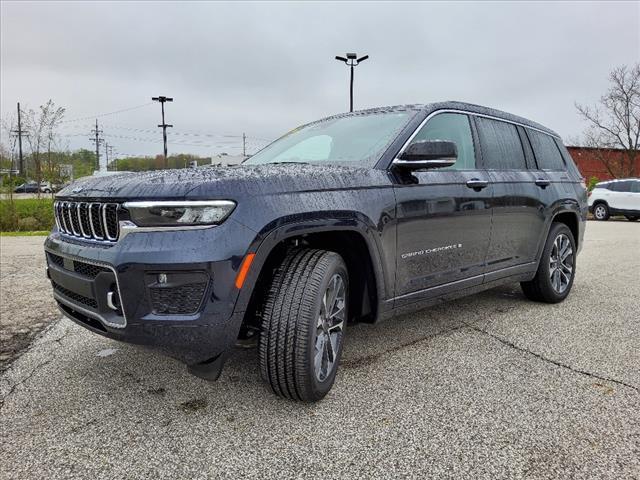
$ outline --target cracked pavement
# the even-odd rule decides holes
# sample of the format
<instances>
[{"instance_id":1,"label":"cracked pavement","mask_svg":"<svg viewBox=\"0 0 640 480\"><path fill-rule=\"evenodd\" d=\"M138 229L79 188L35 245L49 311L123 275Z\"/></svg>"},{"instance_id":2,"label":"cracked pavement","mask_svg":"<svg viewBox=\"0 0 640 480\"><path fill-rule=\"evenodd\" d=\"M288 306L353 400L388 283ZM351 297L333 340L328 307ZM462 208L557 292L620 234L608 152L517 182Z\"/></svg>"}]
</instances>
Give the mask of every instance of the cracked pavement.
<instances>
[{"instance_id":1,"label":"cracked pavement","mask_svg":"<svg viewBox=\"0 0 640 480\"><path fill-rule=\"evenodd\" d=\"M351 325L337 382L329 396L317 405L302 405L275 398L260 380L254 350L239 350L229 361L218 383L209 383L189 375L181 364L150 352L94 335L64 319L51 325L0 378L0 478L286 478L315 477L504 478L640 478L640 225L627 222L589 222L583 251L578 259L577 277L570 297L559 306L527 302L516 285L508 285L375 326Z\"/></svg>"}]
</instances>

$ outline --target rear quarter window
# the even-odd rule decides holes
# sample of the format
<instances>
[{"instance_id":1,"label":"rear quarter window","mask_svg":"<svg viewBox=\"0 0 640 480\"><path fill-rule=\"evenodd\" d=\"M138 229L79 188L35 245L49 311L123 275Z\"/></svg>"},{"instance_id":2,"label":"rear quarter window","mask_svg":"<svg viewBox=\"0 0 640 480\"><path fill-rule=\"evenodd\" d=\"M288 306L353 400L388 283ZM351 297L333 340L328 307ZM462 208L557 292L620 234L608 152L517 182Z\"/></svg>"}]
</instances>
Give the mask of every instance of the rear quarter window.
<instances>
[{"instance_id":1,"label":"rear quarter window","mask_svg":"<svg viewBox=\"0 0 640 480\"><path fill-rule=\"evenodd\" d=\"M612 187L610 189L617 192L629 192L631 191L632 181L618 181L612 183Z\"/></svg>"},{"instance_id":2,"label":"rear quarter window","mask_svg":"<svg viewBox=\"0 0 640 480\"><path fill-rule=\"evenodd\" d=\"M537 164L539 169L546 170L565 170L565 163L553 137L549 135L527 128L527 134L530 140L533 149Z\"/></svg>"},{"instance_id":3,"label":"rear quarter window","mask_svg":"<svg viewBox=\"0 0 640 480\"><path fill-rule=\"evenodd\" d=\"M509 123L481 117L477 117L476 122L484 164L487 169L509 169L526 170L526 165L525 156L523 148L516 126Z\"/></svg>"},{"instance_id":4,"label":"rear quarter window","mask_svg":"<svg viewBox=\"0 0 640 480\"><path fill-rule=\"evenodd\" d=\"M634 181L633 183L632 181L631 192L634 193L640 193L640 181Z\"/></svg>"}]
</instances>

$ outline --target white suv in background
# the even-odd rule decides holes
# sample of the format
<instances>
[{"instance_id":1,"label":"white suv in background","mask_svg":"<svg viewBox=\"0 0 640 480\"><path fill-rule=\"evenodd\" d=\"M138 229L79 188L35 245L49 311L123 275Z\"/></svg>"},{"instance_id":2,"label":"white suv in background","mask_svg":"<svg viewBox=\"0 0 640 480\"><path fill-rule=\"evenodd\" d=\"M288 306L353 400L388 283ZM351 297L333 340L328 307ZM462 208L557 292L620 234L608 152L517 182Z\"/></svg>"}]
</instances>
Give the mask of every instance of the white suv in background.
<instances>
[{"instance_id":1,"label":"white suv in background","mask_svg":"<svg viewBox=\"0 0 640 480\"><path fill-rule=\"evenodd\" d=\"M630 221L635 221L640 219L640 179L636 178L630 179L620 179L597 183L595 188L590 192L588 202L589 210L594 216L596 220L606 220L613 215L623 215Z\"/></svg>"}]
</instances>

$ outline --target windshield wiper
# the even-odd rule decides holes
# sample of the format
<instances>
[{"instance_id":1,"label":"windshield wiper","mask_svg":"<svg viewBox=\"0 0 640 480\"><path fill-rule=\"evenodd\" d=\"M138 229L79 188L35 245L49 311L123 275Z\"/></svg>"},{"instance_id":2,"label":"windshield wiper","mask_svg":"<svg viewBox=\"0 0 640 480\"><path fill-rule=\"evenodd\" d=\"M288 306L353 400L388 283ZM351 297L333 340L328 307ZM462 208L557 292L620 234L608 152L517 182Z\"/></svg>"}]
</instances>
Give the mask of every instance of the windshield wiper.
<instances>
[{"instance_id":1,"label":"windshield wiper","mask_svg":"<svg viewBox=\"0 0 640 480\"><path fill-rule=\"evenodd\" d=\"M309 164L308 162L298 161L280 161L276 162L270 162L267 164Z\"/></svg>"}]
</instances>

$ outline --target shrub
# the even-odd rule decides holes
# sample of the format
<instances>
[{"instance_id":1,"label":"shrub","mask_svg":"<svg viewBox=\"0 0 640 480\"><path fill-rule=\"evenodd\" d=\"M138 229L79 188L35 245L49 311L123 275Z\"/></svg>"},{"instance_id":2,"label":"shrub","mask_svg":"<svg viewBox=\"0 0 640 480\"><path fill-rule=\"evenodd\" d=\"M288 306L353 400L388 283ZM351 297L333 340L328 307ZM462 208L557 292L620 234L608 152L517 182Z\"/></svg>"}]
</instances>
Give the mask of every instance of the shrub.
<instances>
[{"instance_id":1,"label":"shrub","mask_svg":"<svg viewBox=\"0 0 640 480\"><path fill-rule=\"evenodd\" d=\"M53 201L51 198L36 199L0 200L0 231L18 231L49 230L54 226Z\"/></svg>"}]
</instances>

